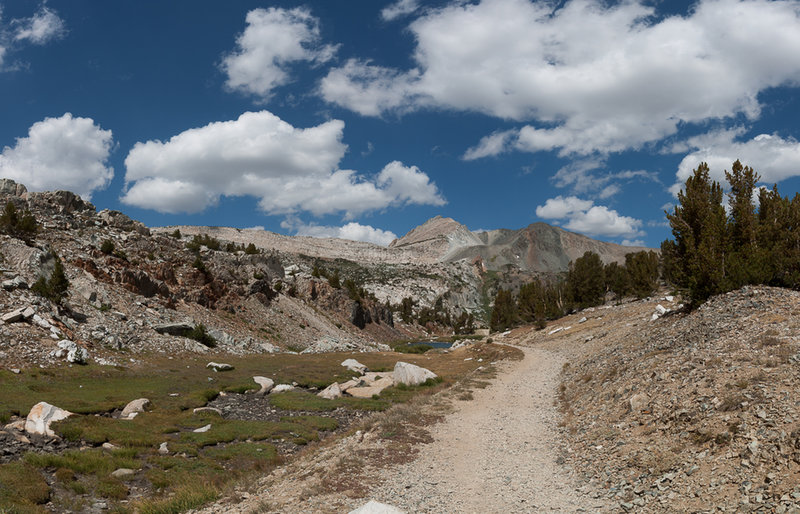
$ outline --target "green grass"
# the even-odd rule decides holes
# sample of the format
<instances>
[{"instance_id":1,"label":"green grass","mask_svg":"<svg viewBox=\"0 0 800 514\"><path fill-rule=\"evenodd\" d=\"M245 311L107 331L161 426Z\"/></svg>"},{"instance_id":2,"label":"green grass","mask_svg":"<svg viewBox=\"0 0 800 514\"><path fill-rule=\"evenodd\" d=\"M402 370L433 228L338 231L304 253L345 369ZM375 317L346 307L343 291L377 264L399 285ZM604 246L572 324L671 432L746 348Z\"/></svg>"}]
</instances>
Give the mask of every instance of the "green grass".
<instances>
[{"instance_id":1,"label":"green grass","mask_svg":"<svg viewBox=\"0 0 800 514\"><path fill-rule=\"evenodd\" d=\"M400 355L396 353L351 354L226 356L214 359L232 364L236 369L221 375L204 368L210 357L190 355L174 359L145 355L139 368L89 366L23 370L19 375L0 369L0 421L7 422L14 415L24 416L36 402L45 401L78 414L51 426L65 440L95 447L56 454L27 453L21 462L0 465L0 512L44 512L41 506L52 494L55 507L76 511L93 497L105 497L111 510L149 512L178 512L199 506L216 497L231 482L254 472L267 472L282 461L271 441L284 440L300 445L319 439L320 433L338 429L338 421L324 414L340 407L364 411L383 411L414 396L437 390L437 382L417 387L390 387L372 399L342 398L325 401L313 392L300 389L268 397L274 409L319 413L314 415L283 416L276 422L224 419L214 412L192 413L192 408L206 405L223 391L241 393L259 388L251 378L257 375L270 377L277 383L298 383L301 388L322 388L335 381L342 383L355 375L339 364L352 356L373 370L391 370L399 359L431 369L449 382L477 367L474 361L463 361L463 355ZM153 498L128 504L116 503L129 497L128 480L111 477L111 472L120 468L134 468L137 486L142 482L157 492ZM151 409L130 420L119 420L107 415L139 397L151 399ZM161 442L167 442L171 454L162 456L156 451ZM108 441L118 448L109 452L98 447ZM212 429L201 434L191 431L210 423ZM48 486L45 476L52 477L53 491Z\"/></svg>"},{"instance_id":2,"label":"green grass","mask_svg":"<svg viewBox=\"0 0 800 514\"><path fill-rule=\"evenodd\" d=\"M46 503L50 498L50 488L37 469L25 462L14 462L0 465L0 512L18 512L22 513L33 512L45 512L37 505Z\"/></svg>"},{"instance_id":3,"label":"green grass","mask_svg":"<svg viewBox=\"0 0 800 514\"><path fill-rule=\"evenodd\" d=\"M135 506L137 511L142 514L175 514L199 507L206 503L215 500L219 495L219 489L213 485L206 484L188 480L185 485L177 488L173 495L167 498L151 499L145 500L140 502Z\"/></svg>"}]
</instances>

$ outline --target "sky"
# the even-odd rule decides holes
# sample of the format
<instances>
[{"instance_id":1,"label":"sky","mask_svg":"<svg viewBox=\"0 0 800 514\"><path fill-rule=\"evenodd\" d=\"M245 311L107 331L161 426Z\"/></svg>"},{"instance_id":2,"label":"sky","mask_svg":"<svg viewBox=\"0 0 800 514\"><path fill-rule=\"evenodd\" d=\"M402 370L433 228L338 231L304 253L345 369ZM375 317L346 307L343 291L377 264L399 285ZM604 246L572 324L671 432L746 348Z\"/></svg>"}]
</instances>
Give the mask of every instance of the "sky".
<instances>
[{"instance_id":1,"label":"sky","mask_svg":"<svg viewBox=\"0 0 800 514\"><path fill-rule=\"evenodd\" d=\"M676 203L678 190L700 162L708 162L717 181L737 158L760 174L762 183L792 197L800 188L800 0L603 1L457 0L370 0L283 2L183 0L98 1L94 0L0 0L0 175L21 182L32 191L66 189L78 193L99 209L119 210L149 226L202 225L260 228L284 234L347 238L385 245L435 215L452 217L472 230L517 229L539 220L604 241L656 247L671 234L663 213Z\"/></svg>"}]
</instances>

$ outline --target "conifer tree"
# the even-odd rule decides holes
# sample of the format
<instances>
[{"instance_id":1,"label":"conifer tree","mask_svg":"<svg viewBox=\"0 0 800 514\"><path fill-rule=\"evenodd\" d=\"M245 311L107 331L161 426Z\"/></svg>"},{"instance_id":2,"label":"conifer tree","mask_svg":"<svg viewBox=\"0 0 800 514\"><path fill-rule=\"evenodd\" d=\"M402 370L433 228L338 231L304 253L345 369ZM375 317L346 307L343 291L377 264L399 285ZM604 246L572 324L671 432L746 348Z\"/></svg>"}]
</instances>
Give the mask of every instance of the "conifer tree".
<instances>
[{"instance_id":1,"label":"conifer tree","mask_svg":"<svg viewBox=\"0 0 800 514\"><path fill-rule=\"evenodd\" d=\"M726 217L722 202L723 191L719 183L710 179L709 170L707 163L701 163L687 180L683 189L678 194L679 203L672 214L666 214L676 241L671 256L674 260L676 285L687 291L690 301L700 303L710 296L725 291L727 286L726 263Z\"/></svg>"},{"instance_id":2,"label":"conifer tree","mask_svg":"<svg viewBox=\"0 0 800 514\"><path fill-rule=\"evenodd\" d=\"M492 331L502 331L514 325L517 319L516 310L516 303L510 290L500 289L495 298L494 306L492 310L490 322L490 327Z\"/></svg>"},{"instance_id":3,"label":"conifer tree","mask_svg":"<svg viewBox=\"0 0 800 514\"><path fill-rule=\"evenodd\" d=\"M603 303L605 288L604 267L598 254L590 251L586 251L583 256L570 263L567 279L568 288L573 300L579 308L583 308L598 305Z\"/></svg>"}]
</instances>

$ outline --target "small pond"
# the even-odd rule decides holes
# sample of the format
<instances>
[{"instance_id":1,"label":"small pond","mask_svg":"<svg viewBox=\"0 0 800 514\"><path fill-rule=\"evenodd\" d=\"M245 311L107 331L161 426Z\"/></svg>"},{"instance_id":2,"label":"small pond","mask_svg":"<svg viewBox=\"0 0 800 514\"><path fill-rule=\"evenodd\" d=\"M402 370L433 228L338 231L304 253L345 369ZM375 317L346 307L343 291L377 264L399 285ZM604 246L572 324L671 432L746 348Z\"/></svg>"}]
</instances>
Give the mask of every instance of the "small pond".
<instances>
[{"instance_id":1,"label":"small pond","mask_svg":"<svg viewBox=\"0 0 800 514\"><path fill-rule=\"evenodd\" d=\"M408 346L429 346L433 348L450 348L453 344L449 342L439 342L421 341L419 342L408 343Z\"/></svg>"}]
</instances>

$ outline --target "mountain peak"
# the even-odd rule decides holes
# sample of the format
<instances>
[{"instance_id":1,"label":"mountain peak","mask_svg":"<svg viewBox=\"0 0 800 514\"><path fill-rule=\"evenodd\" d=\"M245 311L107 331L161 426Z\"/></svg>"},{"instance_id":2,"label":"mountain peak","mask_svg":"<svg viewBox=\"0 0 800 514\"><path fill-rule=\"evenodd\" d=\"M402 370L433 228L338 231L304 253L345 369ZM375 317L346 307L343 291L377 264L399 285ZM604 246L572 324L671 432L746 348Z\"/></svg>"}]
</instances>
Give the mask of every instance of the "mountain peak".
<instances>
[{"instance_id":1,"label":"mountain peak","mask_svg":"<svg viewBox=\"0 0 800 514\"><path fill-rule=\"evenodd\" d=\"M413 248L421 251L436 259L442 259L448 254L457 249L482 244L479 238L472 233L467 227L451 218L446 218L438 215L411 230L401 238L394 241L390 244L390 248Z\"/></svg>"}]
</instances>

